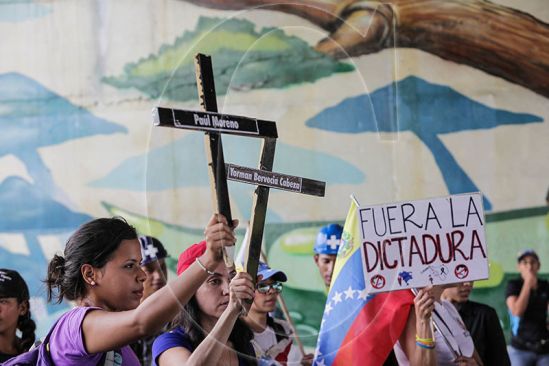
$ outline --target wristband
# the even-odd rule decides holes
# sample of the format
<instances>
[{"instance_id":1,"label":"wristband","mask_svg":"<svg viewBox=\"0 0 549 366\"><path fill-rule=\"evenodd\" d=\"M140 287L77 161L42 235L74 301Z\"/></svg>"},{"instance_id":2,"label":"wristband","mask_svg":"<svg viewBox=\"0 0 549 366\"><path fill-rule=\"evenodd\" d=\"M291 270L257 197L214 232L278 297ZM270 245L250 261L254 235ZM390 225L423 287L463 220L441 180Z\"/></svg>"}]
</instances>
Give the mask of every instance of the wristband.
<instances>
[{"instance_id":1,"label":"wristband","mask_svg":"<svg viewBox=\"0 0 549 366\"><path fill-rule=\"evenodd\" d=\"M435 342L433 338L432 337L428 338L423 338L419 337L416 333L416 345L422 348L427 349L431 349L435 348Z\"/></svg>"},{"instance_id":2,"label":"wristband","mask_svg":"<svg viewBox=\"0 0 549 366\"><path fill-rule=\"evenodd\" d=\"M195 260L195 262L197 262L200 267L209 275L215 275L215 272L208 270L199 259L198 256Z\"/></svg>"},{"instance_id":3,"label":"wristband","mask_svg":"<svg viewBox=\"0 0 549 366\"><path fill-rule=\"evenodd\" d=\"M432 338L420 338L417 334L415 340L423 343L434 343L434 339Z\"/></svg>"},{"instance_id":4,"label":"wristband","mask_svg":"<svg viewBox=\"0 0 549 366\"><path fill-rule=\"evenodd\" d=\"M427 349L429 350L433 350L435 348L435 344L434 343L431 345L427 345L420 342L416 341L416 345L420 347L421 348Z\"/></svg>"}]
</instances>

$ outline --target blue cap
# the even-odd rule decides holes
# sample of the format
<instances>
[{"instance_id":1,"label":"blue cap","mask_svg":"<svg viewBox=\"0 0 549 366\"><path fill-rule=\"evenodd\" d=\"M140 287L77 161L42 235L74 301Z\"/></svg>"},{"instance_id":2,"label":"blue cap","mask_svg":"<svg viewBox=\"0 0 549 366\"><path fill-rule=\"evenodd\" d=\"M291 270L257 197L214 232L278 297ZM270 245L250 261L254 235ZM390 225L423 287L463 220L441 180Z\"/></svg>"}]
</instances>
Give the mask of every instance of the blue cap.
<instances>
[{"instance_id":1,"label":"blue cap","mask_svg":"<svg viewBox=\"0 0 549 366\"><path fill-rule=\"evenodd\" d=\"M539 263L539 258L536 252L532 249L527 249L518 253L517 260L517 262L519 262L525 258L526 256L530 256L534 257Z\"/></svg>"},{"instance_id":2,"label":"blue cap","mask_svg":"<svg viewBox=\"0 0 549 366\"><path fill-rule=\"evenodd\" d=\"M276 281L285 282L287 281L287 277L283 271L277 270L272 269L266 264L262 262L259 262L257 276L262 276L261 282L262 281L264 281L270 278L271 278Z\"/></svg>"},{"instance_id":3,"label":"blue cap","mask_svg":"<svg viewBox=\"0 0 549 366\"><path fill-rule=\"evenodd\" d=\"M145 265L154 261L165 258L168 256L167 252L162 243L157 239L153 237L149 236L140 236L139 239L141 247L141 251L142 257L141 265Z\"/></svg>"},{"instance_id":4,"label":"blue cap","mask_svg":"<svg viewBox=\"0 0 549 366\"><path fill-rule=\"evenodd\" d=\"M337 255L339 247L341 242L341 238L343 230L342 226L338 224L330 224L321 228L317 236L314 247L314 252L318 254Z\"/></svg>"}]
</instances>

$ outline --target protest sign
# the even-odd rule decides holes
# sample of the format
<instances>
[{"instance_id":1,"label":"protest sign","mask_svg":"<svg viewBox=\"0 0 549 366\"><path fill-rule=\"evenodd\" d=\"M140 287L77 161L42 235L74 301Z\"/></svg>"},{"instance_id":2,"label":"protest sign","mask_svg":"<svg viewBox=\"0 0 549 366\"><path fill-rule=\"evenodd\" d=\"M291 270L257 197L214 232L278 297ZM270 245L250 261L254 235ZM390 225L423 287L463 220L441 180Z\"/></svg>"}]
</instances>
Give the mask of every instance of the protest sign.
<instances>
[{"instance_id":1,"label":"protest sign","mask_svg":"<svg viewBox=\"0 0 549 366\"><path fill-rule=\"evenodd\" d=\"M484 279L488 278L488 256L485 235L485 223L481 193L471 193L431 199L360 207L357 218L361 235L361 248L366 288L368 293L382 292L403 289Z\"/></svg>"}]
</instances>

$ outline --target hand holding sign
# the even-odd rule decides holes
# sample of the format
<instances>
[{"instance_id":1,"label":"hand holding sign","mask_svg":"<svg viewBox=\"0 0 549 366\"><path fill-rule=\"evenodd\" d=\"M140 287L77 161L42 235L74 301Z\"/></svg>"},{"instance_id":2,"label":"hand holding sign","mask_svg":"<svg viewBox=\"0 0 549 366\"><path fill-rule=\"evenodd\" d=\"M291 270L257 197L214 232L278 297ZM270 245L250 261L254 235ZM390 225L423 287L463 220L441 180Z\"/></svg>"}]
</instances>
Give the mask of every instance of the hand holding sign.
<instances>
[{"instance_id":1,"label":"hand holding sign","mask_svg":"<svg viewBox=\"0 0 549 366\"><path fill-rule=\"evenodd\" d=\"M419 290L414 299L414 305L416 316L418 320L426 321L431 319L432 314L435 304L435 299L432 293L432 286L430 286Z\"/></svg>"}]
</instances>

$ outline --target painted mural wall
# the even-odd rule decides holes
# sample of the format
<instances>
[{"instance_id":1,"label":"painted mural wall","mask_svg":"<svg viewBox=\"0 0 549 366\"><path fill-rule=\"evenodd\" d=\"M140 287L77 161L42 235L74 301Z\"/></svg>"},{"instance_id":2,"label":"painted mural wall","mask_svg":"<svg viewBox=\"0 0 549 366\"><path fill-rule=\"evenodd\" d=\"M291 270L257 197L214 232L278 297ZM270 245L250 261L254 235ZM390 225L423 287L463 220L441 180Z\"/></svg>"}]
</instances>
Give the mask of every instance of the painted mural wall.
<instances>
[{"instance_id":1,"label":"painted mural wall","mask_svg":"<svg viewBox=\"0 0 549 366\"><path fill-rule=\"evenodd\" d=\"M537 250L543 262L541 271L546 277L549 258L549 214L545 198L549 184L549 9L543 0L455 1L303 1L289 6L266 0L128 1L9 0L0 2L0 228L0 266L18 269L31 286L33 313L42 336L55 318L71 304L47 305L43 285L47 263L54 253L63 250L65 240L79 224L96 217L123 215L143 233L156 236L170 249L172 270L178 254L199 239L212 210L202 134L152 127L151 110L155 105L199 110L192 57L197 52L212 55L219 108L222 112L277 121L279 137L273 170L328 182L325 199L271 191L264 244L271 265L283 269L290 277L283 294L306 344L313 347L326 299L323 285L312 260L312 246L317 229L327 222L343 220L350 204L349 194L354 193L360 202L371 204L475 191L484 193L491 279L477 283L473 298L494 305L507 328L504 294L505 281L516 274L515 255L524 246ZM226 162L256 167L260 150L258 140L227 136L224 140ZM229 182L233 215L243 221L250 219L252 187Z\"/></svg>"}]
</instances>

